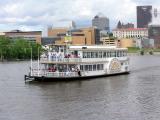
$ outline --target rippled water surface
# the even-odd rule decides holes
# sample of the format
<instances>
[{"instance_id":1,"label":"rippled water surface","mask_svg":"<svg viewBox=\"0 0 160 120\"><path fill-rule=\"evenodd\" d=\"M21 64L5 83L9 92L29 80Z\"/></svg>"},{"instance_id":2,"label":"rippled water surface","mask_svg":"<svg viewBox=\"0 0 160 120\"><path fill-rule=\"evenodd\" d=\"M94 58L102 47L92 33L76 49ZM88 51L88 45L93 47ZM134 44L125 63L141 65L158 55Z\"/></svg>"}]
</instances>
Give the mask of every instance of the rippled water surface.
<instances>
[{"instance_id":1,"label":"rippled water surface","mask_svg":"<svg viewBox=\"0 0 160 120\"><path fill-rule=\"evenodd\" d=\"M49 83L34 82L25 84L24 79L24 74L28 73L30 62L20 62L0 63L0 120L160 120L160 56L130 56L131 64L131 74L127 75L116 76L100 78L96 79L79 81L59 82L47 82Z\"/></svg>"}]
</instances>

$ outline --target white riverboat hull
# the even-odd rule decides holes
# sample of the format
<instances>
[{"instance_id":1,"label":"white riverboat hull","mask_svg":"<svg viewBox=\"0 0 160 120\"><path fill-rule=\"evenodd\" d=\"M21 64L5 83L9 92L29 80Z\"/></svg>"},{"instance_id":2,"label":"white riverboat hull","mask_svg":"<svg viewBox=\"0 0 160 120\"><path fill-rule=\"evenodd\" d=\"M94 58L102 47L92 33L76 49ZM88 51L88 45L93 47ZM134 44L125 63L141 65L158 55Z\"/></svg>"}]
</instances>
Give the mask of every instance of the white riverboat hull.
<instances>
[{"instance_id":1,"label":"white riverboat hull","mask_svg":"<svg viewBox=\"0 0 160 120\"><path fill-rule=\"evenodd\" d=\"M43 81L41 82L50 81L60 81L61 79L61 81L76 80L84 80L96 78L106 77L120 75L128 74L131 72L127 71L125 72L118 73L106 74L99 75L85 76L76 76L72 77L74 76L68 77L70 76L66 77L55 77L41 76L33 76L25 75L25 81L34 81L32 80L39 81Z\"/></svg>"}]
</instances>

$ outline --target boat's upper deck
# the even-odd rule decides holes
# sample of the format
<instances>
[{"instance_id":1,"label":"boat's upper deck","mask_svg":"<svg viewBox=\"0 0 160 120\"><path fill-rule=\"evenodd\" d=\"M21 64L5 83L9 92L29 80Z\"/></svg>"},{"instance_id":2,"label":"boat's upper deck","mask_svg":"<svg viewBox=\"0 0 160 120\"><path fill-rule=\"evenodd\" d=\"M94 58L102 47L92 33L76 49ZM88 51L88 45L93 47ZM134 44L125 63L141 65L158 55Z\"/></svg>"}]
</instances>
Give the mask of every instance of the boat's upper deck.
<instances>
[{"instance_id":1,"label":"boat's upper deck","mask_svg":"<svg viewBox=\"0 0 160 120\"><path fill-rule=\"evenodd\" d=\"M127 53L128 49L126 48L119 48L106 46L100 45L94 46L60 46L56 47L48 52L41 56L40 62L45 64L69 64L84 63L93 62L91 63L98 62L107 62L108 59L113 58L118 58L120 60L124 60L128 59L127 57Z\"/></svg>"},{"instance_id":2,"label":"boat's upper deck","mask_svg":"<svg viewBox=\"0 0 160 120\"><path fill-rule=\"evenodd\" d=\"M88 46L90 45L86 46L82 46L78 45L80 46L69 46L69 50L79 50L80 51L93 50L99 51L104 50L108 50L106 51L111 50L129 50L126 48L118 48L115 46L99 45L93 45L95 46L92 45Z\"/></svg>"}]
</instances>

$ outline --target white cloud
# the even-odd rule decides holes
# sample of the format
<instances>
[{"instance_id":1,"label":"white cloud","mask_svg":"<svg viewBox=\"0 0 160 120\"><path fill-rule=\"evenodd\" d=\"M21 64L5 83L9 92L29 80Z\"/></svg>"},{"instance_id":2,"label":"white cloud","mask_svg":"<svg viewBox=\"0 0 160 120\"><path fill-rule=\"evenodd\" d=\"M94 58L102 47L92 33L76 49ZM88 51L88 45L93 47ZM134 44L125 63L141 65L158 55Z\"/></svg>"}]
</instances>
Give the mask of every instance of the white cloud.
<instances>
[{"instance_id":1,"label":"white cloud","mask_svg":"<svg viewBox=\"0 0 160 120\"><path fill-rule=\"evenodd\" d=\"M1 9L0 14L0 22L1 26L6 26L6 28L13 28L21 26L28 29L31 28L31 29L38 28L40 29L49 25L57 26L60 22L61 21L66 21L73 20L79 23L76 23L80 25L85 25L91 23L91 19L98 13L102 13L111 20L110 21L112 27L116 26L118 20L122 20L124 22L132 22L136 23L136 6L139 5L145 5L150 4L154 6L154 4L157 8L159 3L160 5L160 1L156 0L152 1L144 0L59 0L55 1L51 0L40 0L42 1L36 0L3 0L5 1L0 1L0 5ZM2 30L5 27L1 27Z\"/></svg>"}]
</instances>

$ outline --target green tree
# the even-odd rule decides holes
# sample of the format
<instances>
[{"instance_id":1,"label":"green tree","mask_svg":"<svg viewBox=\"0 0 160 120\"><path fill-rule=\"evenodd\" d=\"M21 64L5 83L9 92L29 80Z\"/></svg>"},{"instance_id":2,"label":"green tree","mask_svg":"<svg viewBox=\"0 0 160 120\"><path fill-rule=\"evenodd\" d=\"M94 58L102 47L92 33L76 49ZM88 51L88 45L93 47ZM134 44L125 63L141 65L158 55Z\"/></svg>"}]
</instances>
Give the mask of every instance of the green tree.
<instances>
[{"instance_id":1,"label":"green tree","mask_svg":"<svg viewBox=\"0 0 160 120\"><path fill-rule=\"evenodd\" d=\"M6 59L8 55L9 51L9 46L11 42L9 38L4 36L0 36L0 57L2 62L4 58L5 59Z\"/></svg>"},{"instance_id":2,"label":"green tree","mask_svg":"<svg viewBox=\"0 0 160 120\"><path fill-rule=\"evenodd\" d=\"M22 60L26 59L30 59L31 55L31 49L33 54L32 58L35 59L39 58L38 57L38 52L40 57L40 55L43 50L42 51L42 46L38 44L34 43L28 42L29 41L22 38L12 39L11 39L4 36L0 36L0 59L2 62L5 58L5 60L9 60L24 59Z\"/></svg>"}]
</instances>

